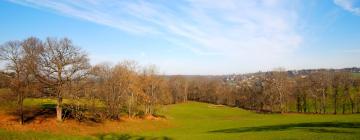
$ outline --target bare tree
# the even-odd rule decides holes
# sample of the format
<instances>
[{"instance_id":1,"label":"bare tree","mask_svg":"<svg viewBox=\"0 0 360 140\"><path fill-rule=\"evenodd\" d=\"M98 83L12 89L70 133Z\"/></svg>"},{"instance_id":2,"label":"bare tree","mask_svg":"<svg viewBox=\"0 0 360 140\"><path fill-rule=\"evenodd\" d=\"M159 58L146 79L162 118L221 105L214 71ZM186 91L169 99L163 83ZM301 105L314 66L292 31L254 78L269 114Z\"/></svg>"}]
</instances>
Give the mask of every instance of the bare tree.
<instances>
[{"instance_id":1,"label":"bare tree","mask_svg":"<svg viewBox=\"0 0 360 140\"><path fill-rule=\"evenodd\" d=\"M354 100L355 101L354 104L356 107L356 113L359 113L360 111L360 78L356 78L354 82L354 85L353 85L355 89Z\"/></svg>"},{"instance_id":2,"label":"bare tree","mask_svg":"<svg viewBox=\"0 0 360 140\"><path fill-rule=\"evenodd\" d=\"M43 43L41 51L36 59L34 59L33 72L38 80L46 86L52 93L56 95L57 99L57 107L56 105L57 119L58 121L62 121L63 114L62 113L62 104L65 85L69 82L80 79L85 77L90 66L88 62L89 61L87 55L80 49L74 46L71 40L64 38L59 40L51 38L47 38L45 42Z\"/></svg>"},{"instance_id":3,"label":"bare tree","mask_svg":"<svg viewBox=\"0 0 360 140\"><path fill-rule=\"evenodd\" d=\"M309 79L311 83L310 88L313 97L315 113L318 113L318 111L324 113L326 112L326 106L327 102L326 101L328 94L329 88L331 85L331 76L328 72L324 71L318 71L320 72L316 72L309 75ZM320 108L318 108L318 102L320 102Z\"/></svg>"},{"instance_id":4,"label":"bare tree","mask_svg":"<svg viewBox=\"0 0 360 140\"><path fill-rule=\"evenodd\" d=\"M30 75L27 70L25 66L26 66L26 56L22 46L22 43L19 41L9 41L1 46L0 49L0 60L6 61L7 70L11 73L12 73L12 78L10 78L10 86L12 91L17 95L18 99L17 98L18 111L20 119L19 118L19 123L22 124L24 123L23 104L23 103L25 97L24 93L25 94L29 86L29 77Z\"/></svg>"},{"instance_id":5,"label":"bare tree","mask_svg":"<svg viewBox=\"0 0 360 140\"><path fill-rule=\"evenodd\" d=\"M160 93L159 87L160 89L160 78L157 74L157 70L155 66L153 65L152 65L144 68L140 78L143 91L143 92L145 95L145 115L153 115L155 111L155 106L156 106L158 102L158 97Z\"/></svg>"},{"instance_id":6,"label":"bare tree","mask_svg":"<svg viewBox=\"0 0 360 140\"><path fill-rule=\"evenodd\" d=\"M353 113L354 102L352 97L351 90L353 85L353 81L354 83L352 76L351 78L351 73L343 73L343 85L344 83L342 98L342 113L345 114L346 110L346 105L347 99L350 103L352 112Z\"/></svg>"},{"instance_id":7,"label":"bare tree","mask_svg":"<svg viewBox=\"0 0 360 140\"><path fill-rule=\"evenodd\" d=\"M189 92L188 94L189 85L187 79L186 79L182 76L177 75L175 76L171 76L169 80L169 83L171 91L173 97L173 101L174 103L183 102L187 101L188 96ZM204 88L206 88L205 86Z\"/></svg>"},{"instance_id":8,"label":"bare tree","mask_svg":"<svg viewBox=\"0 0 360 140\"><path fill-rule=\"evenodd\" d=\"M296 77L296 78L295 94L294 94L296 97L297 111L306 113L308 111L307 108L307 100L308 90L310 86L309 83L308 76L301 75L301 76Z\"/></svg>"},{"instance_id":9,"label":"bare tree","mask_svg":"<svg viewBox=\"0 0 360 140\"><path fill-rule=\"evenodd\" d=\"M271 77L273 81L272 84L273 90L277 97L277 101L279 104L279 109L281 113L286 112L286 104L289 93L290 95L291 89L291 83L286 72L283 69L279 68L281 69L277 69L273 72L272 73L272 77Z\"/></svg>"},{"instance_id":10,"label":"bare tree","mask_svg":"<svg viewBox=\"0 0 360 140\"><path fill-rule=\"evenodd\" d=\"M333 92L333 102L334 114L337 114L338 102L339 94L341 89L344 88L344 73L336 72L333 77L332 82L333 80L332 84Z\"/></svg>"},{"instance_id":11,"label":"bare tree","mask_svg":"<svg viewBox=\"0 0 360 140\"><path fill-rule=\"evenodd\" d=\"M123 88L119 85L123 85L120 81L121 77L115 73L113 68L108 64L99 64L93 67L91 72L95 77L94 79L96 83L96 90L99 94L100 99L105 103L106 111L106 115L108 118L115 119L119 119L120 109L121 108L124 96L125 93L120 89Z\"/></svg>"},{"instance_id":12,"label":"bare tree","mask_svg":"<svg viewBox=\"0 0 360 140\"><path fill-rule=\"evenodd\" d=\"M119 79L118 85L119 87L122 91L126 102L127 112L129 117L134 117L138 112L139 111L137 107L142 102L145 97L145 96L140 87L139 82L138 71L138 66L136 62L134 61L124 61L116 65L113 69L114 75L116 75Z\"/></svg>"}]
</instances>

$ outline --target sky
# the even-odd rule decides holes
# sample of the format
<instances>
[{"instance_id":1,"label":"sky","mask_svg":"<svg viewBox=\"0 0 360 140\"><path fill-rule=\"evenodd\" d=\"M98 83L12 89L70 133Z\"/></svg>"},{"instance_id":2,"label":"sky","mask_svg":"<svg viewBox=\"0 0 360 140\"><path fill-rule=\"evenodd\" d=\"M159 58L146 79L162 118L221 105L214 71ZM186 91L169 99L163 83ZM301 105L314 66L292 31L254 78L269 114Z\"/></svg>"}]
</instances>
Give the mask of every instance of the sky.
<instances>
[{"instance_id":1,"label":"sky","mask_svg":"<svg viewBox=\"0 0 360 140\"><path fill-rule=\"evenodd\" d=\"M114 64L126 60L135 60L141 65L156 65L162 74L211 75L245 73L270 70L280 67L290 70L296 69L360 67L360 0L107 0L103 1L97 0L0 0L0 44L13 40L22 40L32 36L42 39L49 37L61 38L66 37L70 38L74 44L87 52L93 64L106 62Z\"/></svg>"}]
</instances>

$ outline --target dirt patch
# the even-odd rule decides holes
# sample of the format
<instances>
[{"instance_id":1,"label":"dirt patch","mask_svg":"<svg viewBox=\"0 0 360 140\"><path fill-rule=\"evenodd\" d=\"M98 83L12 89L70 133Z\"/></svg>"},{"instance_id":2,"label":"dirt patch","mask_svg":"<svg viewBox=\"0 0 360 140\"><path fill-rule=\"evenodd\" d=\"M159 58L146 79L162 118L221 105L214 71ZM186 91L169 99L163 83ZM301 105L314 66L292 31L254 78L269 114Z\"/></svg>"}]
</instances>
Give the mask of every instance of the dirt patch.
<instances>
[{"instance_id":1,"label":"dirt patch","mask_svg":"<svg viewBox=\"0 0 360 140\"><path fill-rule=\"evenodd\" d=\"M143 119L148 120L165 120L165 117L161 116L147 115L143 117Z\"/></svg>"},{"instance_id":2,"label":"dirt patch","mask_svg":"<svg viewBox=\"0 0 360 140\"><path fill-rule=\"evenodd\" d=\"M222 105L210 105L207 107L212 108L222 108L226 106Z\"/></svg>"},{"instance_id":3,"label":"dirt patch","mask_svg":"<svg viewBox=\"0 0 360 140\"><path fill-rule=\"evenodd\" d=\"M160 119L157 117L148 117L143 119L139 118L130 118L124 117L117 121L105 121L101 123L80 122L73 120L66 120L62 122L58 122L55 117L51 116L38 116L32 119L32 121L28 122L21 126L17 121L16 117L6 114L0 114L0 128L11 131L30 131L47 132L57 134L80 135L94 135L102 133L133 133L150 130L155 130L172 127L172 125L168 121L164 119Z\"/></svg>"}]
</instances>

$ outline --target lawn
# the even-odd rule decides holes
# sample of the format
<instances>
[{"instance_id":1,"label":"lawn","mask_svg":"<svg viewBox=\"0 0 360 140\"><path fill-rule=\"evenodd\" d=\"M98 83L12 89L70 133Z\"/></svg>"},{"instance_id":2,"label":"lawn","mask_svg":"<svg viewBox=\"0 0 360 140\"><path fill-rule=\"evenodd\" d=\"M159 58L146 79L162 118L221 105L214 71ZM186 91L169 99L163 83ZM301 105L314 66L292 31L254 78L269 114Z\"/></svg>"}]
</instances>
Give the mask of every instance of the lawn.
<instances>
[{"instance_id":1,"label":"lawn","mask_svg":"<svg viewBox=\"0 0 360 140\"><path fill-rule=\"evenodd\" d=\"M301 114L259 114L241 109L196 102L190 102L174 105L164 106L160 112L168 118L162 121L149 120L124 122L119 122L122 128L118 130L112 130L112 132L100 132L96 134L86 135L79 135L75 133L57 133L33 131L21 132L0 129L0 138L3 139L121 139L164 139L197 140L202 139L206 140L211 139L218 140L227 139L327 139L360 139L360 114L354 115L323 115Z\"/></svg>"}]
</instances>

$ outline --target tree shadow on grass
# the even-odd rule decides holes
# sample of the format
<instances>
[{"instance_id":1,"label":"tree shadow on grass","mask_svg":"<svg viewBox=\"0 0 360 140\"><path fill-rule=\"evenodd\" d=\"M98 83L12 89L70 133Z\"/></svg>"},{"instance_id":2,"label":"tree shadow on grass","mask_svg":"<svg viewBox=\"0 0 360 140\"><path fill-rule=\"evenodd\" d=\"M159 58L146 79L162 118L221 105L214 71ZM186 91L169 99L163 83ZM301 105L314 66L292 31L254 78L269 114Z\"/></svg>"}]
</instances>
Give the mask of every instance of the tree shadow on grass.
<instances>
[{"instance_id":1,"label":"tree shadow on grass","mask_svg":"<svg viewBox=\"0 0 360 140\"><path fill-rule=\"evenodd\" d=\"M102 134L96 135L97 138L101 140L172 140L172 138L166 136L160 137L155 137L141 136L125 134L119 134L111 133L109 134Z\"/></svg>"},{"instance_id":2,"label":"tree shadow on grass","mask_svg":"<svg viewBox=\"0 0 360 140\"><path fill-rule=\"evenodd\" d=\"M24 121L25 123L29 123L33 122L36 118L42 118L39 120L43 120L48 118L52 118L56 116L56 108L55 104L44 104L38 107L36 106L34 106L24 108L23 113L24 117ZM16 110L14 111L9 112L10 115L16 116L13 120L13 121L17 121L20 119L19 112Z\"/></svg>"},{"instance_id":3,"label":"tree shadow on grass","mask_svg":"<svg viewBox=\"0 0 360 140\"><path fill-rule=\"evenodd\" d=\"M252 127L246 127L236 128L224 129L209 131L211 133L235 133L254 132L275 131L284 131L294 129L301 129L312 132L319 133L356 133L352 131L339 130L333 129L325 129L328 128L355 128L359 129L360 127L360 123L356 122L351 123L349 122L314 122L312 123L295 123L291 124L275 125L266 126Z\"/></svg>"},{"instance_id":4,"label":"tree shadow on grass","mask_svg":"<svg viewBox=\"0 0 360 140\"><path fill-rule=\"evenodd\" d=\"M56 116L56 109L55 104L43 104L38 108L33 108L28 111L25 115L25 121L26 123L30 123L36 119L34 118L43 118L41 119L51 118Z\"/></svg>"},{"instance_id":5,"label":"tree shadow on grass","mask_svg":"<svg viewBox=\"0 0 360 140\"><path fill-rule=\"evenodd\" d=\"M352 131L341 130L331 129L318 128L314 129L310 128L312 129L308 129L306 130L311 132L318 133L344 133L347 134L345 133L349 134L356 133Z\"/></svg>"}]
</instances>

